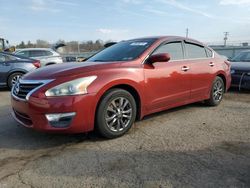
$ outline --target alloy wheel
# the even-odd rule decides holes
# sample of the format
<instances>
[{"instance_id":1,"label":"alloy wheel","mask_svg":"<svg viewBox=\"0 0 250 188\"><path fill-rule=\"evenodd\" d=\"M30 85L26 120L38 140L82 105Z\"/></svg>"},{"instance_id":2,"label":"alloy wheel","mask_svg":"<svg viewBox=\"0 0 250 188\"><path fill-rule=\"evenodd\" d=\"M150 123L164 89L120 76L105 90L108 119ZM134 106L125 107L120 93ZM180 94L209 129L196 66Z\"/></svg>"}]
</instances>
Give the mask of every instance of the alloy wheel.
<instances>
[{"instance_id":1,"label":"alloy wheel","mask_svg":"<svg viewBox=\"0 0 250 188\"><path fill-rule=\"evenodd\" d=\"M123 97L119 97L117 98L116 98L109 103L106 110L105 117L106 123L108 127L111 131L118 132L123 131L129 124L131 122L132 116L133 111L132 106L129 100Z\"/></svg>"},{"instance_id":2,"label":"alloy wheel","mask_svg":"<svg viewBox=\"0 0 250 188\"><path fill-rule=\"evenodd\" d=\"M13 87L18 81L21 77L21 75L16 75L12 78L11 83Z\"/></svg>"},{"instance_id":3,"label":"alloy wheel","mask_svg":"<svg viewBox=\"0 0 250 188\"><path fill-rule=\"evenodd\" d=\"M216 80L218 81L214 84L213 93L213 97L216 102L217 100L217 102L222 100L223 95L224 91L224 87L223 83L219 80Z\"/></svg>"}]
</instances>

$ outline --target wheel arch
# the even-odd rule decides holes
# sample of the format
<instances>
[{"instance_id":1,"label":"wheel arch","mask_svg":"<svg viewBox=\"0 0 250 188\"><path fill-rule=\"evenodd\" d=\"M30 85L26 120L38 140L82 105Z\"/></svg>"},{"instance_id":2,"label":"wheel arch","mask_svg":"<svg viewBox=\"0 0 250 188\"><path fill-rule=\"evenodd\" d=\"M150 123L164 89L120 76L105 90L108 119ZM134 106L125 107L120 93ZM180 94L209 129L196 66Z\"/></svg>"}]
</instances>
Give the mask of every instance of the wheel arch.
<instances>
[{"instance_id":1,"label":"wheel arch","mask_svg":"<svg viewBox=\"0 0 250 188\"><path fill-rule=\"evenodd\" d=\"M110 86L100 93L99 98L98 96L97 104L95 110L95 118L96 116L97 110L99 106L102 99L107 92L112 89L123 89L127 91L134 97L136 104L137 109L136 116L136 120L137 120L141 119L142 115L142 101L140 93L136 87L131 84L125 83L127 84L115 84L111 86Z\"/></svg>"},{"instance_id":2,"label":"wheel arch","mask_svg":"<svg viewBox=\"0 0 250 188\"><path fill-rule=\"evenodd\" d=\"M224 83L225 91L226 92L227 85L227 81L226 76L222 73L218 73L216 76L221 78L222 79Z\"/></svg>"},{"instance_id":3,"label":"wheel arch","mask_svg":"<svg viewBox=\"0 0 250 188\"><path fill-rule=\"evenodd\" d=\"M25 74L28 72L24 70L21 70L17 69L19 70L14 70L8 73L8 76L6 78L6 84L9 88L9 82L8 84L10 76L16 73L20 73Z\"/></svg>"}]
</instances>

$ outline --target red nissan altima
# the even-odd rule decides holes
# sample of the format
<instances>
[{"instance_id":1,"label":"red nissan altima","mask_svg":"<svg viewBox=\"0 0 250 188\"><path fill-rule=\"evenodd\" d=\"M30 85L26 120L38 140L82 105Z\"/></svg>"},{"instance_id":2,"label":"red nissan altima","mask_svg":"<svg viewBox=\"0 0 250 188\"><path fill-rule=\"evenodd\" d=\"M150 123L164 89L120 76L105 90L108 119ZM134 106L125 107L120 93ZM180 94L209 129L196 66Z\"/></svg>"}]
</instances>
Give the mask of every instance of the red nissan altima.
<instances>
[{"instance_id":1,"label":"red nissan altima","mask_svg":"<svg viewBox=\"0 0 250 188\"><path fill-rule=\"evenodd\" d=\"M59 65L54 65L42 68L26 75L16 83L12 90L12 99L13 116L17 122L26 127L35 129L41 131L53 132L76 133L87 132L97 129L104 137L111 138L119 137L128 131L136 119L141 119L146 115L186 104L202 101L211 106L216 106L222 101L223 95L229 87L231 82L230 69L230 64L215 53L212 49L197 41L181 37L167 36L165 37L154 37L134 39L120 42L101 51L83 63L67 63Z\"/></svg>"}]
</instances>

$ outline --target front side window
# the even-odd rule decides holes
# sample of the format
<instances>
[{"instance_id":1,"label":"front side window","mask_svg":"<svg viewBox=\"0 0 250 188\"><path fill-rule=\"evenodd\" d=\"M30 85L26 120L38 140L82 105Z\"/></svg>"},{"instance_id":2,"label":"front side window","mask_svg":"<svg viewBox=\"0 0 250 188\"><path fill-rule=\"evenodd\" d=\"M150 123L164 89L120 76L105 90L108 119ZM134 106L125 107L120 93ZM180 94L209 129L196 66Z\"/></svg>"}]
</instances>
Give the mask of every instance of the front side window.
<instances>
[{"instance_id":1,"label":"front side window","mask_svg":"<svg viewBox=\"0 0 250 188\"><path fill-rule=\"evenodd\" d=\"M162 45L155 50L153 54L154 55L160 53L168 53L170 56L170 60L179 60L183 59L183 52L182 43L180 42L172 42L170 43L169 43Z\"/></svg>"},{"instance_id":2,"label":"front side window","mask_svg":"<svg viewBox=\"0 0 250 188\"><path fill-rule=\"evenodd\" d=\"M17 56L18 55L26 57L29 57L29 52L27 51L21 51L17 52Z\"/></svg>"},{"instance_id":3,"label":"front side window","mask_svg":"<svg viewBox=\"0 0 250 188\"><path fill-rule=\"evenodd\" d=\"M92 62L103 62L122 61L129 61L133 60L137 58L157 40L152 38L153 39L141 39L125 41L120 42L105 49L95 55L87 60L87 61Z\"/></svg>"},{"instance_id":4,"label":"front side window","mask_svg":"<svg viewBox=\"0 0 250 188\"><path fill-rule=\"evenodd\" d=\"M204 47L194 44L190 43L185 43L185 44L187 59L205 58L207 58L207 55Z\"/></svg>"}]
</instances>

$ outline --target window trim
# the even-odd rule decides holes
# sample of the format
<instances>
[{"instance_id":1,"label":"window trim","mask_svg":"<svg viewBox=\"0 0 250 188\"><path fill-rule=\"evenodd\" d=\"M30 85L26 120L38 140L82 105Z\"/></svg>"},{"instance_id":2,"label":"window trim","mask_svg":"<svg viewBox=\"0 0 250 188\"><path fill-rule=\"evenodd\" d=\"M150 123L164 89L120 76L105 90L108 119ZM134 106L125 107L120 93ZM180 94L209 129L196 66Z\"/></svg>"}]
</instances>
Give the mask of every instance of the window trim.
<instances>
[{"instance_id":1,"label":"window trim","mask_svg":"<svg viewBox=\"0 0 250 188\"><path fill-rule=\"evenodd\" d=\"M212 57L208 57L207 55L206 48L209 50L206 46L192 42L183 40L185 41L183 41L184 45L185 52L185 56L184 60L186 61L197 60L201 60L214 59L215 55L213 50L211 50L212 53ZM197 58L187 58L187 56L186 43L196 45L204 48L205 52L207 57Z\"/></svg>"},{"instance_id":2,"label":"window trim","mask_svg":"<svg viewBox=\"0 0 250 188\"><path fill-rule=\"evenodd\" d=\"M183 59L175 60L171 60L171 58L169 62L172 63L170 62L183 61L185 58L184 53L185 53L184 51L183 40L167 40L169 41L164 41L161 43L148 54L142 62L141 64L146 64L147 61L150 56L159 48L164 45L171 43L181 43L183 56Z\"/></svg>"}]
</instances>

